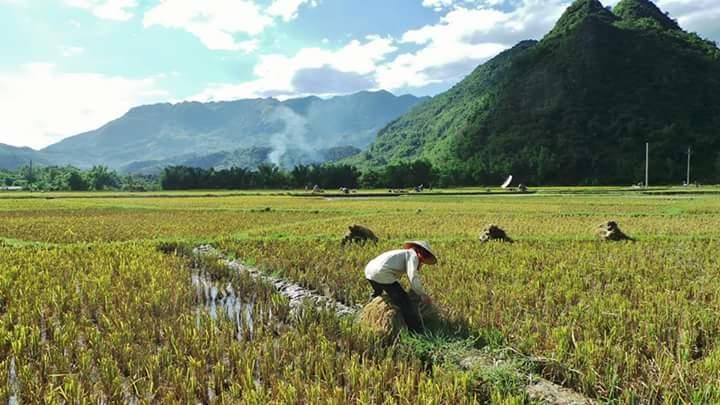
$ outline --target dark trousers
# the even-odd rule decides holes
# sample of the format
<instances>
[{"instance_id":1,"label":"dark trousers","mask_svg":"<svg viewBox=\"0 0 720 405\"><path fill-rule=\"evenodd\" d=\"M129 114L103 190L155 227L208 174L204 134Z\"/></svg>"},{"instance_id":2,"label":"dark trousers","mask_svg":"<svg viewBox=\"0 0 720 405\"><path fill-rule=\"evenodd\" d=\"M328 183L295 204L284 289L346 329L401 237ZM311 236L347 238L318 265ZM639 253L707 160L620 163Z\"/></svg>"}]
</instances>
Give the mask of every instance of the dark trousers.
<instances>
[{"instance_id":1,"label":"dark trousers","mask_svg":"<svg viewBox=\"0 0 720 405\"><path fill-rule=\"evenodd\" d=\"M388 294L393 304L399 307L409 330L416 332L422 332L423 329L417 313L413 308L411 304L407 293L398 282L391 284L383 284L367 279L373 289L372 297L380 297L384 291Z\"/></svg>"}]
</instances>

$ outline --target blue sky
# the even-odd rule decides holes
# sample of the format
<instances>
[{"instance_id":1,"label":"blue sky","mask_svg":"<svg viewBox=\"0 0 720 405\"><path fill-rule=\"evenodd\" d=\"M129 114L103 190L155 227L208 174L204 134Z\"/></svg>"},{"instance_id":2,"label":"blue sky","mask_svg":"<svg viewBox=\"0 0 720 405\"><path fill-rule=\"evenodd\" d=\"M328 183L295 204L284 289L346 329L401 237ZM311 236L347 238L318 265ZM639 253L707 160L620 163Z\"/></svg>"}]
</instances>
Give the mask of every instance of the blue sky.
<instances>
[{"instance_id":1,"label":"blue sky","mask_svg":"<svg viewBox=\"0 0 720 405\"><path fill-rule=\"evenodd\" d=\"M0 64L0 110L5 114L0 123L0 143L39 148L80 132L94 129L126 112L132 106L155 102L206 101L261 97L287 98L308 95L330 96L365 90L385 89L397 94L433 95L452 86L478 65L521 40L538 39L549 30L571 0L0 0L0 45L4 51ZM709 39L720 40L720 0L659 0L657 4L677 18L683 27Z\"/></svg>"}]
</instances>

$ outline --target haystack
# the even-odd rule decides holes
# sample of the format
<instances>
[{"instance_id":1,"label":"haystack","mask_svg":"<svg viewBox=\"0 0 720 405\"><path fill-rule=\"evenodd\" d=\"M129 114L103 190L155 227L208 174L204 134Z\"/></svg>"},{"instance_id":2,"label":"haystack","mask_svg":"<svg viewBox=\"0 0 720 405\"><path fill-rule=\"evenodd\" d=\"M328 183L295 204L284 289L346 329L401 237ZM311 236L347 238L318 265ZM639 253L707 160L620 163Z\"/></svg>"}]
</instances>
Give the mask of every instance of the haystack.
<instances>
[{"instance_id":1,"label":"haystack","mask_svg":"<svg viewBox=\"0 0 720 405\"><path fill-rule=\"evenodd\" d=\"M607 241L634 241L635 239L627 235L619 228L618 224L614 221L609 221L600 225L597 230L596 234L600 240Z\"/></svg>"},{"instance_id":2,"label":"haystack","mask_svg":"<svg viewBox=\"0 0 720 405\"><path fill-rule=\"evenodd\" d=\"M398 307L394 306L387 295L383 295L372 300L362 309L358 319L358 322L372 331L380 335L392 338L396 336L406 325L405 321Z\"/></svg>"},{"instance_id":3,"label":"haystack","mask_svg":"<svg viewBox=\"0 0 720 405\"><path fill-rule=\"evenodd\" d=\"M358 322L379 335L391 338L395 337L402 329L407 327L399 308L392 304L391 299L386 294L373 299L364 307L359 316ZM442 319L441 313L435 305L422 303L420 297L411 291L409 294L410 301L413 307L418 311L426 330L432 330Z\"/></svg>"},{"instance_id":4,"label":"haystack","mask_svg":"<svg viewBox=\"0 0 720 405\"><path fill-rule=\"evenodd\" d=\"M484 229L480 235L480 242L499 241L504 242L513 243L513 241L507 234L503 229L496 225L490 224Z\"/></svg>"},{"instance_id":5,"label":"haystack","mask_svg":"<svg viewBox=\"0 0 720 405\"><path fill-rule=\"evenodd\" d=\"M374 233L373 231L366 227L356 224L354 224L350 226L349 225L348 230L341 241L341 245L344 246L349 243L364 243L369 241L377 243L379 239Z\"/></svg>"}]
</instances>

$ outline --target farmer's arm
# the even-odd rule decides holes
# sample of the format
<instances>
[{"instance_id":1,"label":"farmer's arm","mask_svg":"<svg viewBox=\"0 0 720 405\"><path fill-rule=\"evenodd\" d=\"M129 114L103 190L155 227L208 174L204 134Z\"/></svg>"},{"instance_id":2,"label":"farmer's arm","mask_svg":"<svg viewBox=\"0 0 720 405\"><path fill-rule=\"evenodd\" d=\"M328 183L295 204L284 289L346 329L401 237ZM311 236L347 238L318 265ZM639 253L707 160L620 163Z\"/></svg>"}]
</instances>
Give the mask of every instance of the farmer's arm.
<instances>
[{"instance_id":1,"label":"farmer's arm","mask_svg":"<svg viewBox=\"0 0 720 405\"><path fill-rule=\"evenodd\" d=\"M408 255L407 264L407 273L408 277L412 290L422 297L428 296L428 295L423 286L418 268L420 263L417 255L413 253Z\"/></svg>"}]
</instances>

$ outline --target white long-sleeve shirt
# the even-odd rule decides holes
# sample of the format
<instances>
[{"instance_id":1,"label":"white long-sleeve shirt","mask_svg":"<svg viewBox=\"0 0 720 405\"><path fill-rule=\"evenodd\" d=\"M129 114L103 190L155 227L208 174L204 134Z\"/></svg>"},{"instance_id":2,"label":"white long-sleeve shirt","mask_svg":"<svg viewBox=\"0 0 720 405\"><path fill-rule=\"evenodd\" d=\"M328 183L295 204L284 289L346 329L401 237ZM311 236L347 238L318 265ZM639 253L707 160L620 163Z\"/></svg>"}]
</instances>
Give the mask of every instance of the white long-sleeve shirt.
<instances>
[{"instance_id":1,"label":"white long-sleeve shirt","mask_svg":"<svg viewBox=\"0 0 720 405\"><path fill-rule=\"evenodd\" d=\"M367 279L383 284L391 284L396 282L401 278L403 274L407 274L412 289L421 296L428 295L422 285L421 278L418 269L420 264L420 260L415 251L411 249L401 249L386 252L372 260L365 266L365 275Z\"/></svg>"}]
</instances>

